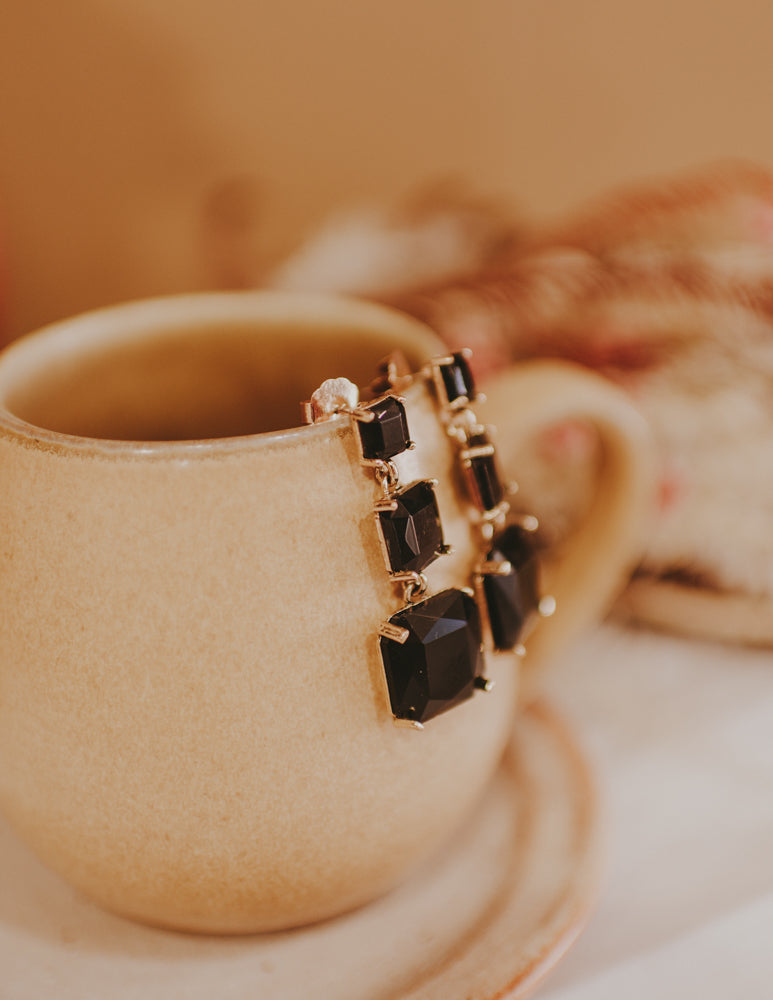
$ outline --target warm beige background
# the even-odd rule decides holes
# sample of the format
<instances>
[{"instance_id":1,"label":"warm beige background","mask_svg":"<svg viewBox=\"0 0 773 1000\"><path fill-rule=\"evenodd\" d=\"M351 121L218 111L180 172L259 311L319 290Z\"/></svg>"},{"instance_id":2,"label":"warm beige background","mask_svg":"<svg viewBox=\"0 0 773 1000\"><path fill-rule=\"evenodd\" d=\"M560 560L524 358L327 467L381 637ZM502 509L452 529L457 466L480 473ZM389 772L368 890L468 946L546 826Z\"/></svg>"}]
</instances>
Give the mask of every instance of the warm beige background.
<instances>
[{"instance_id":1,"label":"warm beige background","mask_svg":"<svg viewBox=\"0 0 773 1000\"><path fill-rule=\"evenodd\" d=\"M420 181L456 173L469 178L479 192L500 195L537 217L562 210L620 180L670 171L724 155L740 155L773 164L769 103L773 88L773 7L768 0L551 0L311 0L270 4L246 0L67 0L5 0L0 21L0 229L8 271L7 331L19 332L54 317L126 297L184 289L249 284L330 208L360 200L397 198Z\"/></svg>"}]
</instances>

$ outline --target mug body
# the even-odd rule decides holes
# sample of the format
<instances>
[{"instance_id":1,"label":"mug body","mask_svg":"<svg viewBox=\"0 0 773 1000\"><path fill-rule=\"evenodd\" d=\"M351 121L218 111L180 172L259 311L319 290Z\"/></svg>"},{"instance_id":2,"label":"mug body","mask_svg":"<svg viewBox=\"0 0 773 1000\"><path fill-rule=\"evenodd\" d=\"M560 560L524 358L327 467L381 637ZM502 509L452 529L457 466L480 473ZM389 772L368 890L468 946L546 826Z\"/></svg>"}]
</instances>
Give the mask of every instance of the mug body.
<instances>
[{"instance_id":1,"label":"mug body","mask_svg":"<svg viewBox=\"0 0 773 1000\"><path fill-rule=\"evenodd\" d=\"M432 720L422 733L393 725L376 629L404 603L387 574L372 510L377 494L348 417L301 428L299 404L327 377L342 376L367 384L382 356L399 347L414 367L443 348L426 327L387 309L342 300L261 293L177 297L117 307L67 321L15 343L0 360L0 809L45 863L106 907L147 922L203 932L261 932L320 920L363 903L390 888L436 850L471 807L494 770L508 737L518 684L518 669L511 656L488 656L487 673L497 687ZM426 385L417 382L406 391L406 413L415 450L398 457L402 482L435 477L445 539L454 549L427 569L432 591L466 585L476 557L450 442Z\"/></svg>"}]
</instances>

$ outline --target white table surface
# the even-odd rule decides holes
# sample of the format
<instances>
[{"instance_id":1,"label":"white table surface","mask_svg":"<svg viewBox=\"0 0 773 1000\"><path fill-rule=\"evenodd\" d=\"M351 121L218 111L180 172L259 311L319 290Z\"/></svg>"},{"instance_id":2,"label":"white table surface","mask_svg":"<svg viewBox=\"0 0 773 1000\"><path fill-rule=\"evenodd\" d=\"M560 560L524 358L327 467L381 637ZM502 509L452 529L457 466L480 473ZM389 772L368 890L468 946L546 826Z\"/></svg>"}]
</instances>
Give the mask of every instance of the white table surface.
<instances>
[{"instance_id":1,"label":"white table surface","mask_svg":"<svg viewBox=\"0 0 773 1000\"><path fill-rule=\"evenodd\" d=\"M606 827L606 872L597 909L580 940L538 991L539 1000L635 1000L639 998L767 998L773 996L773 652L701 642L608 625L588 636L544 678L547 689L576 727L597 770Z\"/></svg>"}]
</instances>

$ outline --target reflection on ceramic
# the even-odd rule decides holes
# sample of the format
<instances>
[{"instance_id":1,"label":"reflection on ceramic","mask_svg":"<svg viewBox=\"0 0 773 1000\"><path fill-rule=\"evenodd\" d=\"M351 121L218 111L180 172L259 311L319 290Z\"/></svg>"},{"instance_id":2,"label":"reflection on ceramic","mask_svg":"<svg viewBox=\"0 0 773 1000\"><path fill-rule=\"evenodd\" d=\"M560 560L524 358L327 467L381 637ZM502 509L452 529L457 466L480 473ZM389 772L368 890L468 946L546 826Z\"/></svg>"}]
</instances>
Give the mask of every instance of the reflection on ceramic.
<instances>
[{"instance_id":1,"label":"reflection on ceramic","mask_svg":"<svg viewBox=\"0 0 773 1000\"><path fill-rule=\"evenodd\" d=\"M315 1000L505 1000L523 996L560 958L581 930L595 895L598 866L598 845L594 794L585 763L565 725L545 705L535 704L520 716L506 758L478 809L450 845L403 887L349 916L291 932L241 938L195 937L148 928L103 912L41 866L4 824L0 826L0 957L4 996L32 1000L55 992L61 1000L232 1000L251 996L285 1000L308 1000L311 984Z\"/></svg>"}]
</instances>

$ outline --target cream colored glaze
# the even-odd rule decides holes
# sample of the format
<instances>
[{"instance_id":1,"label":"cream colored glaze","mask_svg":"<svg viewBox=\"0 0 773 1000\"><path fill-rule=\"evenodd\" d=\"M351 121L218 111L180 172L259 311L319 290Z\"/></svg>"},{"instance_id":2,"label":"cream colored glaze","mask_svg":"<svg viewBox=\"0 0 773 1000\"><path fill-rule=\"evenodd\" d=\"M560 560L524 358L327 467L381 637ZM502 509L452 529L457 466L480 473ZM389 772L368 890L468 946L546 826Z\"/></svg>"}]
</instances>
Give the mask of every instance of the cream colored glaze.
<instances>
[{"instance_id":1,"label":"cream colored glaze","mask_svg":"<svg viewBox=\"0 0 773 1000\"><path fill-rule=\"evenodd\" d=\"M497 688L432 721L421 734L392 725L375 630L402 603L385 572L372 514L374 478L360 467L353 432L346 418L309 428L279 429L326 376L343 375L362 381L388 349L401 347L414 365L442 349L430 330L395 312L347 300L251 293L153 300L85 315L18 342L0 358L0 593L0 805L20 835L49 866L108 908L148 922L199 932L248 932L300 925L358 906L389 888L445 840L477 801L508 740L518 687L518 664L509 656L489 657L488 672ZM599 542L571 563L553 631L595 610L628 557L638 506L630 501L640 483L640 428L623 398L585 381L574 403L580 415L603 413L602 428L617 456L603 475L604 524L593 521ZM432 589L467 584L475 554L450 446L426 387L418 382L406 392L409 424L417 449L396 459L404 481L435 476L446 538L455 550L427 571ZM507 374L509 403L501 413L500 439L532 431L557 411L544 389L568 391L576 375L563 369L549 385L541 374ZM242 435L194 440L151 440L193 433Z\"/></svg>"}]
</instances>

